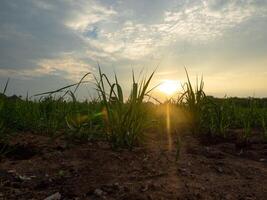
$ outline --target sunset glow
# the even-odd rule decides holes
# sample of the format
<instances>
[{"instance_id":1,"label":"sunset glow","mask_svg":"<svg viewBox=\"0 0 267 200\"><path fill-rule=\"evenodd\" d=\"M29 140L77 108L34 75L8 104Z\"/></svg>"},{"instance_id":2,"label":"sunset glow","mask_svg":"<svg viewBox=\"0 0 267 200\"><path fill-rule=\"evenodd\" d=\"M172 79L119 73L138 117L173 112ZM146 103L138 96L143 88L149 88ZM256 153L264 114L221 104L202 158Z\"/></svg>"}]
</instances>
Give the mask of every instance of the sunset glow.
<instances>
[{"instance_id":1,"label":"sunset glow","mask_svg":"<svg viewBox=\"0 0 267 200\"><path fill-rule=\"evenodd\" d=\"M56 0L50 1L42 0L16 1L2 0L0 11L1 15L0 52L0 87L4 85L8 76L11 80L7 94L15 93L24 96L28 93L33 95L41 91L56 89L68 84L77 83L88 71L96 76L98 64L111 77L115 71L120 81L127 83L132 70L137 73L143 70L150 72L158 65L153 82L157 85L163 82L158 91L161 97L174 94L180 87L180 83L176 84L175 80L185 80L185 66L192 77L203 75L204 79L206 92L214 96L222 97L226 94L230 96L254 96L263 97L267 95L266 84L267 21L267 0L261 0L254 1L248 0L237 1L231 0L202 0L196 1L192 0L146 1L82 0L68 1ZM77 94L81 98L86 97L88 93L94 95L94 88L88 88L81 86ZM126 84L126 90L131 90Z\"/></svg>"},{"instance_id":2,"label":"sunset glow","mask_svg":"<svg viewBox=\"0 0 267 200\"><path fill-rule=\"evenodd\" d=\"M163 93L169 96L174 94L174 93L178 92L181 86L180 85L179 81L169 80L164 80L166 81L162 82L163 83L159 85L159 90Z\"/></svg>"}]
</instances>

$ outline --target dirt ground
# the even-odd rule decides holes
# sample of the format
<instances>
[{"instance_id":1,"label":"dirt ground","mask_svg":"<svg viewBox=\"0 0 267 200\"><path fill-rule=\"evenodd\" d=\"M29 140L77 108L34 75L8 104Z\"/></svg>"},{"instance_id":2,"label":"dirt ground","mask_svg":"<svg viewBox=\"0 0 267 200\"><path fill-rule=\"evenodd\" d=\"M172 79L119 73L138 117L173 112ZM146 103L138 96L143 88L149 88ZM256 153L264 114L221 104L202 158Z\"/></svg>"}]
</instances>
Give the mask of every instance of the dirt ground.
<instances>
[{"instance_id":1,"label":"dirt ground","mask_svg":"<svg viewBox=\"0 0 267 200\"><path fill-rule=\"evenodd\" d=\"M176 162L175 134L172 138L154 133L148 135L150 142L131 151L125 150L112 151L107 143L99 141L83 143L76 143L68 146L63 139L59 138L52 143L48 137L29 133L20 133L12 139L12 145L17 148L0 160L0 199L23 199L44 199L50 196L50 200L57 199L73 199L77 200L90 199L186 199L238 199L242 200L267 199L267 143L261 143L256 140L247 148L243 148L233 141L221 140L211 143L208 138L200 139L187 134L181 136L181 148L179 158Z\"/></svg>"}]
</instances>

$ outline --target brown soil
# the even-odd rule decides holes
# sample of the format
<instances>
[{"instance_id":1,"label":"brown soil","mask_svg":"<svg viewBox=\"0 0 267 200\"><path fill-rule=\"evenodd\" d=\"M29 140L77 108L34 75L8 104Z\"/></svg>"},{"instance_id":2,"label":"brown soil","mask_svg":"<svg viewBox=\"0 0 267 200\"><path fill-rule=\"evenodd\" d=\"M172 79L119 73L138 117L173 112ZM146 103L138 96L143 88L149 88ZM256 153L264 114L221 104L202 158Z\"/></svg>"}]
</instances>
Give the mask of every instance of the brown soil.
<instances>
[{"instance_id":1,"label":"brown soil","mask_svg":"<svg viewBox=\"0 0 267 200\"><path fill-rule=\"evenodd\" d=\"M261 143L253 143L247 148L241 148L233 141L222 140L212 144L208 138L197 139L188 134L182 136L182 144L179 158L176 163L175 135L171 141L165 136L154 133L149 135L149 143L132 151L126 150L113 151L107 143L99 141L84 143L78 143L67 146L63 139L59 138L52 142L45 136L36 135L29 133L20 133L10 141L14 151L7 154L0 162L0 199L44 199L58 192L62 199L178 199L242 199L247 200L267 198L267 144Z\"/></svg>"}]
</instances>

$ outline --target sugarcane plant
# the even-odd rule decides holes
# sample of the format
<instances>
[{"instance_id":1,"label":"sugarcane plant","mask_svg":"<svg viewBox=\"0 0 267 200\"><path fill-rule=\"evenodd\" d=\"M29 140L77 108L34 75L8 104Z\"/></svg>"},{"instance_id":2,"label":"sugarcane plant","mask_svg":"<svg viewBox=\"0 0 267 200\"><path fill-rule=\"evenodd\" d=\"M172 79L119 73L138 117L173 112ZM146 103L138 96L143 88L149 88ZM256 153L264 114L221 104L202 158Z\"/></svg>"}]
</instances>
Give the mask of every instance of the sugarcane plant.
<instances>
[{"instance_id":1,"label":"sugarcane plant","mask_svg":"<svg viewBox=\"0 0 267 200\"><path fill-rule=\"evenodd\" d=\"M84 107L88 107L88 112L84 113L78 107L77 101L75 96L73 92L70 92L70 93L72 97L72 107L71 112L68 113L65 118L66 123L68 128L69 128L68 137L73 138L73 137L81 139L92 139L99 131L100 133L100 128L101 122L100 124L98 120L98 124L93 122L98 119L100 117L102 117L102 112L91 111L89 108L88 104L83 104Z\"/></svg>"},{"instance_id":2,"label":"sugarcane plant","mask_svg":"<svg viewBox=\"0 0 267 200\"><path fill-rule=\"evenodd\" d=\"M244 110L242 115L241 118L243 125L243 131L244 129L243 135L243 139L248 140L252 133L252 129L255 121L256 115L256 106L255 102L253 98L250 98L249 101L249 108L246 110Z\"/></svg>"},{"instance_id":3,"label":"sugarcane plant","mask_svg":"<svg viewBox=\"0 0 267 200\"><path fill-rule=\"evenodd\" d=\"M263 133L262 133L264 141L267 141L267 124L266 117L266 113L262 113L261 117L261 121L262 125Z\"/></svg>"},{"instance_id":4,"label":"sugarcane plant","mask_svg":"<svg viewBox=\"0 0 267 200\"><path fill-rule=\"evenodd\" d=\"M223 137L227 137L227 131L230 127L233 114L233 110L234 106L229 99L225 98L220 102L215 102L215 100L211 98L209 98L207 104L210 105L205 108L208 108L204 111L205 115L205 119L207 123L205 125L209 130L212 135L219 135Z\"/></svg>"},{"instance_id":5,"label":"sugarcane plant","mask_svg":"<svg viewBox=\"0 0 267 200\"><path fill-rule=\"evenodd\" d=\"M121 85L118 81L116 74L114 82L111 82L104 72L99 68L99 77L95 77L96 87L100 98L104 106L103 111L103 115L105 122L105 131L107 139L109 140L114 148L121 147L125 147L132 148L134 144L141 142L143 138L145 129L147 126L147 113L144 105L143 104L145 98L151 90L148 89L151 80L154 74L154 72L150 75L148 79L144 78L141 82L136 82L134 72L132 72L132 86L129 98L125 102L123 91Z\"/></svg>"},{"instance_id":6,"label":"sugarcane plant","mask_svg":"<svg viewBox=\"0 0 267 200\"><path fill-rule=\"evenodd\" d=\"M189 115L189 120L191 123L192 133L196 134L200 133L201 129L201 125L202 121L201 121L203 113L203 111L206 105L206 95L203 89L204 87L204 82L202 77L199 83L198 81L198 77L197 76L196 87L194 91L190 78L186 69L185 70L187 78L187 82L183 85L182 84L183 91L178 100L178 105L181 106L181 105L188 111Z\"/></svg>"},{"instance_id":7,"label":"sugarcane plant","mask_svg":"<svg viewBox=\"0 0 267 200\"><path fill-rule=\"evenodd\" d=\"M5 85L4 89L2 93L0 93L0 157L4 155L9 151L8 147L8 143L7 138L8 140L8 134L7 134L5 118L6 110L5 111L6 98L5 94L9 83L9 79L8 79Z\"/></svg>"}]
</instances>

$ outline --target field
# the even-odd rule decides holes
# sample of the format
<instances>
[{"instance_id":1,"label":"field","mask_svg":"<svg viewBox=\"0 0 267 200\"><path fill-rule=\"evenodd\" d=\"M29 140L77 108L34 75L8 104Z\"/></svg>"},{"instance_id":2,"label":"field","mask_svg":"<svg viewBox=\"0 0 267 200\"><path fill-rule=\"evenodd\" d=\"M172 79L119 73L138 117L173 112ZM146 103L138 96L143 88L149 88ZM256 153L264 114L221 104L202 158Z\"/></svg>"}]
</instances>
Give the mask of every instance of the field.
<instances>
[{"instance_id":1,"label":"field","mask_svg":"<svg viewBox=\"0 0 267 200\"><path fill-rule=\"evenodd\" d=\"M261 98L217 98L207 95L204 91L204 83L202 79L193 86L187 73L187 81L183 86L183 90L176 97L164 102L160 102L151 95L152 89L150 83L155 73L138 81L133 73L132 78L131 93L125 100L125 94L116 76L112 79L108 77L99 69L98 76L93 76L98 97L87 101L81 102L76 99L76 93L90 73L86 74L77 84L70 85L54 91L37 94L33 100L28 97L24 99L16 96L8 97L5 94L8 89L8 80L4 87L0 99L0 199L69 199L248 199L266 199L267 193L267 99Z\"/></svg>"}]
</instances>

